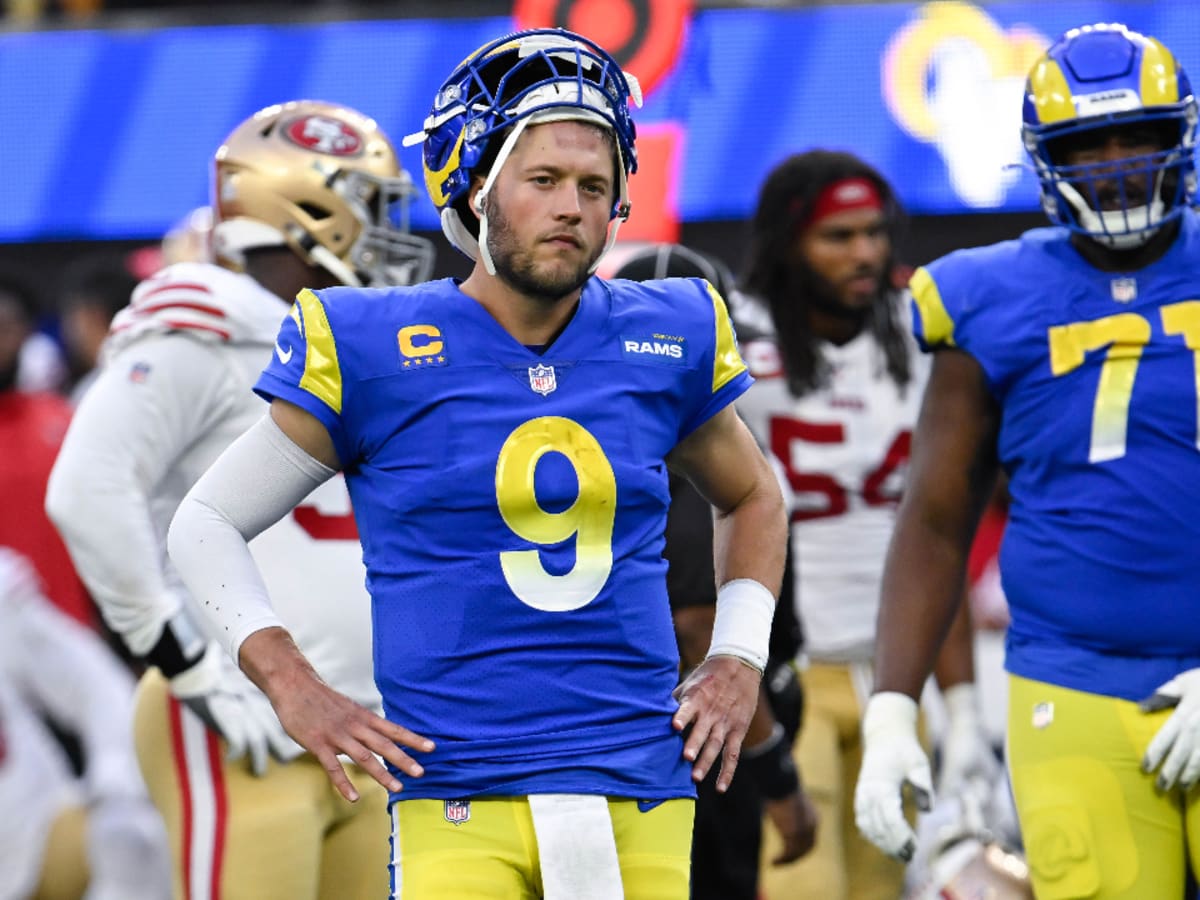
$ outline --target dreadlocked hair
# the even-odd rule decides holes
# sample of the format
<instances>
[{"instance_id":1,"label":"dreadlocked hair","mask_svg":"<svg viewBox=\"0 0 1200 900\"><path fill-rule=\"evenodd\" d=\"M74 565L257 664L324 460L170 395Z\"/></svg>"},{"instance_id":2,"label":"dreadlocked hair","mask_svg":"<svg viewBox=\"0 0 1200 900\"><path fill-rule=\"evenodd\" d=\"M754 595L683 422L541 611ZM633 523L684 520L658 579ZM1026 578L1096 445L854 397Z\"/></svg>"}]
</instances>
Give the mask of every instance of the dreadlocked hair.
<instances>
[{"instance_id":1,"label":"dreadlocked hair","mask_svg":"<svg viewBox=\"0 0 1200 900\"><path fill-rule=\"evenodd\" d=\"M791 260L794 241L822 191L832 183L851 178L865 178L874 184L881 198L888 236L894 249L904 214L890 185L875 169L849 153L815 150L789 156L769 173L762 186L751 227L748 260L742 282L743 289L765 301L773 322L790 392L798 397L822 386L829 376L818 338L809 329L807 312L818 284L817 277L805 264L799 273ZM866 313L864 326L882 350L889 375L901 389L911 381L910 353L892 289L884 288ZM890 272L895 260L889 255L884 272Z\"/></svg>"}]
</instances>

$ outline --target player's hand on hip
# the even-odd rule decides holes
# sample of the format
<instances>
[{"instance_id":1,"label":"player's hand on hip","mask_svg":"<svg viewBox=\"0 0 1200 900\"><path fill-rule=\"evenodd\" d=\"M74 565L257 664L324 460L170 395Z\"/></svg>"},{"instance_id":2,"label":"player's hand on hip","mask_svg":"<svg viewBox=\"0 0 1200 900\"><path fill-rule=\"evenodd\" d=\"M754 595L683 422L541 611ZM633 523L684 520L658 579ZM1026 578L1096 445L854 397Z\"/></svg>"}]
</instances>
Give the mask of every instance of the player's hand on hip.
<instances>
[{"instance_id":1,"label":"player's hand on hip","mask_svg":"<svg viewBox=\"0 0 1200 900\"><path fill-rule=\"evenodd\" d=\"M225 740L227 747L226 759L232 760L247 756L255 776L265 775L270 755L285 762L300 755L304 751L286 733L265 696L231 665L222 665L223 653L216 644L211 644L194 665L168 680L170 692L195 713L213 730Z\"/></svg>"},{"instance_id":2,"label":"player's hand on hip","mask_svg":"<svg viewBox=\"0 0 1200 900\"><path fill-rule=\"evenodd\" d=\"M903 815L902 792L905 783L913 790L918 806L925 811L931 808L933 799L932 782L929 761L917 737L917 702L905 694L881 691L870 698L863 719L862 734L864 749L863 758L855 793L855 813L857 826L863 836L889 855L903 861L910 861L916 848L916 835Z\"/></svg>"},{"instance_id":3,"label":"player's hand on hip","mask_svg":"<svg viewBox=\"0 0 1200 900\"><path fill-rule=\"evenodd\" d=\"M339 759L339 753L347 756L382 786L393 792L402 790L402 782L385 767L384 760L408 777L421 777L424 768L402 748L428 752L434 749L434 742L376 714L326 685L309 669L295 672L283 689L273 691L272 701L279 718L290 735L319 760L337 790L352 803L359 797Z\"/></svg>"},{"instance_id":4,"label":"player's hand on hip","mask_svg":"<svg viewBox=\"0 0 1200 900\"><path fill-rule=\"evenodd\" d=\"M685 740L683 756L693 763L693 780L701 782L720 756L721 768L716 787L719 792L726 791L734 777L743 741L758 701L762 674L739 659L731 656L713 655L696 667L673 692L680 705L673 718L673 726L680 731L690 728Z\"/></svg>"},{"instance_id":5,"label":"player's hand on hip","mask_svg":"<svg viewBox=\"0 0 1200 900\"><path fill-rule=\"evenodd\" d=\"M1147 748L1142 764L1143 771L1147 773L1158 771L1156 787L1164 792L1178 784L1188 791L1200 780L1200 668L1185 671L1157 688L1152 695L1139 703L1139 707L1144 713L1174 708L1174 712L1159 729Z\"/></svg>"}]
</instances>

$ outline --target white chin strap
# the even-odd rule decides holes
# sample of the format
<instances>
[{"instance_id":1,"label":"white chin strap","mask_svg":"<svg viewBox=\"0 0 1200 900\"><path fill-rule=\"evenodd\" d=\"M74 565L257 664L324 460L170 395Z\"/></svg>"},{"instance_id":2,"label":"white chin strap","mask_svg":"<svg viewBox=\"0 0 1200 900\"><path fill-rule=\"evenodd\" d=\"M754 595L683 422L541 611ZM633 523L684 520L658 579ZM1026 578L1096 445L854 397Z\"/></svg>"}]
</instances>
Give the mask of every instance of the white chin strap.
<instances>
[{"instance_id":1,"label":"white chin strap","mask_svg":"<svg viewBox=\"0 0 1200 900\"><path fill-rule=\"evenodd\" d=\"M309 256L313 263L326 270L336 278L344 285L354 287L361 287L365 286L360 278L355 274L353 270L327 248L319 244L312 247L309 251Z\"/></svg>"},{"instance_id":2,"label":"white chin strap","mask_svg":"<svg viewBox=\"0 0 1200 900\"><path fill-rule=\"evenodd\" d=\"M496 270L488 244L488 216L486 210L486 199L502 167L513 150L518 139L534 117L528 116L519 120L506 137L488 174L481 188L474 197L472 203L474 210L479 216L479 232L476 245L478 249L480 260L489 274L495 276Z\"/></svg>"},{"instance_id":3,"label":"white chin strap","mask_svg":"<svg viewBox=\"0 0 1200 900\"><path fill-rule=\"evenodd\" d=\"M1078 223L1096 242L1114 249L1133 249L1143 245L1156 233L1164 215L1165 207L1160 194L1161 172L1154 186L1153 195L1155 199L1146 205L1130 209L1098 212L1092 208L1072 185L1064 181L1057 185L1059 193L1069 202L1075 211Z\"/></svg>"},{"instance_id":4,"label":"white chin strap","mask_svg":"<svg viewBox=\"0 0 1200 900\"><path fill-rule=\"evenodd\" d=\"M245 253L253 249L285 246L293 250L307 262L325 269L344 285L356 287L363 286L361 281L350 267L323 245L317 244L304 253L302 235L290 242L282 231L254 219L238 218L216 223L213 228L212 237L215 256L240 268L245 266Z\"/></svg>"}]
</instances>

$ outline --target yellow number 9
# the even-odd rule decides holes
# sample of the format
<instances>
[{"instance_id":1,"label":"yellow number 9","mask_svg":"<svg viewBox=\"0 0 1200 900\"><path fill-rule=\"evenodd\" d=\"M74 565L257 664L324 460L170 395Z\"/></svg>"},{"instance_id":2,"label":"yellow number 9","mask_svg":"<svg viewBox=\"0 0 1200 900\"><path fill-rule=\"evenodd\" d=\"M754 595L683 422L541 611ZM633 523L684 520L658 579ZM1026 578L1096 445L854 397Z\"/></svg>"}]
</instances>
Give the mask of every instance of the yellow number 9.
<instances>
[{"instance_id":1,"label":"yellow number 9","mask_svg":"<svg viewBox=\"0 0 1200 900\"><path fill-rule=\"evenodd\" d=\"M547 573L536 549L500 552L500 565L510 589L523 603L545 612L564 612L582 608L596 597L608 579L613 563L612 539L616 508L616 480L611 466L598 441L578 423L562 417L540 417L524 423L511 433L500 449L495 479L499 512L513 533L532 544L551 545L576 537L576 561L572 570L562 575ZM540 460L548 451L563 454L574 468L579 488L578 495L570 507L558 513L548 512L538 504L535 489L535 471Z\"/></svg>"}]
</instances>

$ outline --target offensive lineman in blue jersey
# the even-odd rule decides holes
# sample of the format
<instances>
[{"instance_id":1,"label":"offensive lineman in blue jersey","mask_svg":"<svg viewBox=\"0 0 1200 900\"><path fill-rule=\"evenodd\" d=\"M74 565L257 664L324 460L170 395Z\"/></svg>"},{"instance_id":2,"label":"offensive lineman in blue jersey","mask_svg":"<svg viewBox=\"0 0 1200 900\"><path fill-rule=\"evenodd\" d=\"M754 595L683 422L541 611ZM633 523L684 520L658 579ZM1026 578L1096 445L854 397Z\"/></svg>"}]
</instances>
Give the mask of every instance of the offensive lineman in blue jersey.
<instances>
[{"instance_id":1,"label":"offensive lineman in blue jersey","mask_svg":"<svg viewBox=\"0 0 1200 900\"><path fill-rule=\"evenodd\" d=\"M274 358L255 389L271 401L271 413L215 464L184 502L171 529L171 555L243 668L268 694L288 732L324 762L333 782L353 800L337 754L357 760L392 792L392 870L395 897L686 898L694 786L721 758L720 790L728 787L756 700L785 553L786 525L779 485L731 404L750 384L722 298L702 279L607 283L591 275L629 210L626 178L637 166L628 101L640 102L637 84L595 43L562 30L534 30L495 40L470 56L445 82L423 131L426 185L452 243L477 262L466 281L442 280L407 290L303 292L281 329ZM376 674L388 718L374 717L318 681L274 616L244 548L244 541L340 467L350 487L372 594ZM718 606L709 657L674 693L678 670L662 557L669 466L686 474L716 508Z\"/></svg>"},{"instance_id":2,"label":"offensive lineman in blue jersey","mask_svg":"<svg viewBox=\"0 0 1200 900\"><path fill-rule=\"evenodd\" d=\"M906 858L914 837L900 814L900 786L928 784L927 763L914 735L915 698L958 599L970 539L999 464L1007 472L1013 505L1000 563L1012 616L1005 661L1010 677L1008 744L1010 772L1036 895L1048 898L1178 898L1184 896L1187 866L1200 870L1200 478L1197 390L1200 384L1200 223L1194 210L1197 105L1184 72L1162 43L1115 24L1069 30L1034 66L1026 84L1023 137L1040 177L1044 208L1057 227L1033 230L1015 241L951 254L913 275L915 331L926 348L937 351L913 447L911 477L889 553L878 633L876 688L865 715L866 752L855 797L859 828L884 851Z\"/></svg>"}]
</instances>

